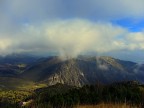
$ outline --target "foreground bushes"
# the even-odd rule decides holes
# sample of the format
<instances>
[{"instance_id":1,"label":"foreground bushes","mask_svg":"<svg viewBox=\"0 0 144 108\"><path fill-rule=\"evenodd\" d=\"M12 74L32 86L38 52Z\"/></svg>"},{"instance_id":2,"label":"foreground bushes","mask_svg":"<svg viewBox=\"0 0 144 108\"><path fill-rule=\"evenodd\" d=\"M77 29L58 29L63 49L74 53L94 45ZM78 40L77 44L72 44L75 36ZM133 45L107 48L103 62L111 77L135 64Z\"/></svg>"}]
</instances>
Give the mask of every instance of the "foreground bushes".
<instances>
[{"instance_id":1,"label":"foreground bushes","mask_svg":"<svg viewBox=\"0 0 144 108\"><path fill-rule=\"evenodd\" d=\"M79 104L81 105L85 105L85 104L89 105L94 104L92 105L98 104L103 102L106 103L127 103L133 105L142 105L143 103L143 95L142 97L143 92L140 88L140 85L119 84L113 84L111 85L106 86L102 85L94 85L89 86L89 85L84 86L81 88L77 88L69 89L67 92L55 93L54 94L50 92L45 90L40 92L41 93L36 94L35 101L37 103L47 103L51 105L56 108L61 107L72 107Z\"/></svg>"},{"instance_id":2,"label":"foreground bushes","mask_svg":"<svg viewBox=\"0 0 144 108\"><path fill-rule=\"evenodd\" d=\"M123 105L123 103L133 106L137 106L144 107L143 105L144 101L144 88L142 85L125 83L115 83L117 84L105 85L99 85L101 84L93 85L88 85L84 86L81 88L73 87L60 84L55 85L50 87L38 89L34 91L34 92L32 95L26 92L22 93L23 92L17 92L13 91L5 93L3 93L0 95L4 98L0 98L0 108L20 108L19 102L22 100L27 102L30 100L32 100L30 104L29 102L29 105L25 106L25 108L72 108L77 106L78 105L95 105L95 106L101 103L105 103L105 105L112 103L111 105ZM19 97L21 97L21 100L19 100Z\"/></svg>"}]
</instances>

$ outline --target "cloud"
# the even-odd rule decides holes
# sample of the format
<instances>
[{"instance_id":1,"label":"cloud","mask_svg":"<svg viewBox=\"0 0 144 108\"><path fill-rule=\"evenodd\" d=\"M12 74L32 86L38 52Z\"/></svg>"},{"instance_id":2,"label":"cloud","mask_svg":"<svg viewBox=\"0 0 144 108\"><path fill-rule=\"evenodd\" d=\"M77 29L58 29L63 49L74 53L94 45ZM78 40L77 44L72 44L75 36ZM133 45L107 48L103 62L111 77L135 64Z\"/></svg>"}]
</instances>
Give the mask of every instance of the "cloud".
<instances>
[{"instance_id":1,"label":"cloud","mask_svg":"<svg viewBox=\"0 0 144 108\"><path fill-rule=\"evenodd\" d=\"M96 22L95 23L87 20L78 19L74 19L72 20L59 20L51 22L46 22L41 24L27 25L23 26L25 27L20 28L18 32L14 33L1 34L0 37L0 46L1 54L4 54L18 52L38 53L40 52L44 54L50 53L54 53L58 54L62 56L66 56L75 57L80 54L89 52L104 53L118 51L126 50L129 51L140 50L144 50L144 39L143 41L144 33L142 32L129 32L127 29L110 23Z\"/></svg>"},{"instance_id":2,"label":"cloud","mask_svg":"<svg viewBox=\"0 0 144 108\"><path fill-rule=\"evenodd\" d=\"M139 73L143 74L143 68L144 64L137 64L135 67L134 71L135 73Z\"/></svg>"},{"instance_id":3,"label":"cloud","mask_svg":"<svg viewBox=\"0 0 144 108\"><path fill-rule=\"evenodd\" d=\"M142 0L132 0L134 1L128 0L82 0L71 0L73 1L67 0L5 0L1 3L3 4L3 8L0 10L6 10L6 13L9 14L9 17L16 19L24 21L27 20L32 22L46 20L51 19L55 19L59 18L63 19L68 18L82 18L98 20L112 20L126 18L144 18L144 1Z\"/></svg>"},{"instance_id":4,"label":"cloud","mask_svg":"<svg viewBox=\"0 0 144 108\"><path fill-rule=\"evenodd\" d=\"M139 56L138 58L143 58L143 54L140 54L144 52L144 31L134 32L128 31L127 28L112 24L111 22L124 19L130 19L134 22L136 18L139 23L144 17L144 0L1 0L0 3L0 55L9 54L15 52L22 52L48 54L48 53L71 56L77 56L78 54L90 52L97 53L112 53L119 52L114 55L123 56L119 54L122 53L125 58L127 53L127 58L131 55L135 56L130 58L133 58Z\"/></svg>"},{"instance_id":5,"label":"cloud","mask_svg":"<svg viewBox=\"0 0 144 108\"><path fill-rule=\"evenodd\" d=\"M104 70L108 70L109 69L107 65L105 64L99 64L98 67L99 69Z\"/></svg>"},{"instance_id":6,"label":"cloud","mask_svg":"<svg viewBox=\"0 0 144 108\"><path fill-rule=\"evenodd\" d=\"M108 65L106 63L102 62L100 57L96 57L96 63L99 69L104 71L109 69Z\"/></svg>"},{"instance_id":7,"label":"cloud","mask_svg":"<svg viewBox=\"0 0 144 108\"><path fill-rule=\"evenodd\" d=\"M116 27L112 27L114 26L108 23L104 24L102 23L98 23L94 24L91 22L83 20L69 20L67 21L57 22L47 27L46 32L46 37L51 44L52 42L52 46L54 46L60 50L60 52L65 53L65 55L77 55L80 53L88 51L103 52L105 52L110 51L115 49L115 47L116 46L112 45L116 43L113 41L116 36L123 32L125 32L126 31L121 28L116 26ZM115 30L113 29L115 28Z\"/></svg>"},{"instance_id":8,"label":"cloud","mask_svg":"<svg viewBox=\"0 0 144 108\"><path fill-rule=\"evenodd\" d=\"M1 39L0 42L0 50L4 50L10 46L11 40L7 39Z\"/></svg>"},{"instance_id":9,"label":"cloud","mask_svg":"<svg viewBox=\"0 0 144 108\"><path fill-rule=\"evenodd\" d=\"M132 43L128 43L131 45L129 45L131 49L135 49L133 50L137 49L144 50L144 32L138 32L136 33L129 33L127 37L127 41L128 40Z\"/></svg>"}]
</instances>

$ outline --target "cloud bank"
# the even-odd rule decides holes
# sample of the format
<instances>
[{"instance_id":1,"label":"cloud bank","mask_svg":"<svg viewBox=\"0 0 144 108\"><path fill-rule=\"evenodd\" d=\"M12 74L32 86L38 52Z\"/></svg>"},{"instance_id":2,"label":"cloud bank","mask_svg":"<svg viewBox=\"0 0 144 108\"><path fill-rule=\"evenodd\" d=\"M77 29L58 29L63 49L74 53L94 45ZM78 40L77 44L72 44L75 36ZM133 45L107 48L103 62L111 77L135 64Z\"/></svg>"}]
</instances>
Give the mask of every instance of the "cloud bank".
<instances>
[{"instance_id":1,"label":"cloud bank","mask_svg":"<svg viewBox=\"0 0 144 108\"><path fill-rule=\"evenodd\" d=\"M42 24L36 25L26 25L17 32L16 33L6 34L1 34L0 37L0 52L1 54L5 54L17 52L24 52L37 53L41 52L46 53L56 53L62 56L66 56L75 57L80 54L89 52L104 53L109 52L126 50L129 51L140 50L144 50L144 32L131 32L129 31L125 28L109 23L96 22L94 23L87 20L78 19L74 19L72 20L59 20L51 22L46 22Z\"/></svg>"},{"instance_id":2,"label":"cloud bank","mask_svg":"<svg viewBox=\"0 0 144 108\"><path fill-rule=\"evenodd\" d=\"M119 54L119 57L126 56L126 54L128 59L130 54L135 56L130 58L139 58L140 61L144 56L140 53L144 53L144 31L142 31L144 26L142 24L138 32L134 32L130 29L127 28L132 26L143 21L144 17L144 0L0 0L0 55L4 55L14 53L26 53L51 54L49 53L56 54L74 57L79 54L88 53L112 53L119 52L115 55ZM126 27L124 22L120 27L117 21L125 21L125 19L131 19L132 25ZM115 24L111 22L116 22Z\"/></svg>"}]
</instances>

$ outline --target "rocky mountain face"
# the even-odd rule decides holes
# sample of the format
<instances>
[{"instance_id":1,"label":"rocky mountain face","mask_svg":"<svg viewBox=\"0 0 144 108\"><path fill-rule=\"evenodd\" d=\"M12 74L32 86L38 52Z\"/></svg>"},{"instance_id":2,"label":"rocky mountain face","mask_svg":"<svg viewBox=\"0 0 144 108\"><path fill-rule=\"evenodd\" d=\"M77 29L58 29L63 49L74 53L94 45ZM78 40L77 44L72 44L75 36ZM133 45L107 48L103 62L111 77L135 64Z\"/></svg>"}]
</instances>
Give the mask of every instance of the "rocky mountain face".
<instances>
[{"instance_id":1,"label":"rocky mountain face","mask_svg":"<svg viewBox=\"0 0 144 108\"><path fill-rule=\"evenodd\" d=\"M72 59L63 60L58 57L52 57L45 59L43 59L39 60L26 69L20 76L25 79L37 82L41 82L46 83L49 85L53 85L59 83L77 86L81 86L87 84L103 83L108 84L113 82L124 81L133 80L137 80L141 82L144 82L144 65L139 65L136 63L125 61L120 60L109 57L93 57L79 56L79 57Z\"/></svg>"}]
</instances>

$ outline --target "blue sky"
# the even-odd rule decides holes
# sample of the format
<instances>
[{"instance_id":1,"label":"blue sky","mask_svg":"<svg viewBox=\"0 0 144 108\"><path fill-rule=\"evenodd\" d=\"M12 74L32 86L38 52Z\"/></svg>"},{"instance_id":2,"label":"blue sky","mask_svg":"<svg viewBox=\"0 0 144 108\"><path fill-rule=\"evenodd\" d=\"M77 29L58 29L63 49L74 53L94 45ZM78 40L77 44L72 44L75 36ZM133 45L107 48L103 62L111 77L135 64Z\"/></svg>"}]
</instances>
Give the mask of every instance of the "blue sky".
<instances>
[{"instance_id":1,"label":"blue sky","mask_svg":"<svg viewBox=\"0 0 144 108\"><path fill-rule=\"evenodd\" d=\"M0 55L4 55L14 53L26 53L46 55L53 53L59 54L61 56L68 56L75 57L80 54L93 53L100 55L108 55L122 59L134 61L139 62L144 62L144 0L1 0L0 3Z\"/></svg>"},{"instance_id":2,"label":"blue sky","mask_svg":"<svg viewBox=\"0 0 144 108\"><path fill-rule=\"evenodd\" d=\"M136 32L143 31L144 27L144 20L137 20L139 19L136 20L129 18L125 19L123 19L111 21L113 23L121 26L124 27L133 32Z\"/></svg>"}]
</instances>

